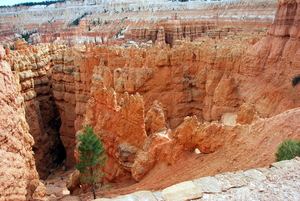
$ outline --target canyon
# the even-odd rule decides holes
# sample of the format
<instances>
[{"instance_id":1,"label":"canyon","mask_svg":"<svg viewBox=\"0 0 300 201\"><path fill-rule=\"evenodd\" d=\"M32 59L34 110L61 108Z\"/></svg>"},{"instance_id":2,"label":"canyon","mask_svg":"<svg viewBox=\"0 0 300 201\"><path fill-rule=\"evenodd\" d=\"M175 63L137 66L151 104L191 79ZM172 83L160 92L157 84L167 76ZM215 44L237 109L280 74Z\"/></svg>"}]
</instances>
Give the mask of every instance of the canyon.
<instances>
[{"instance_id":1,"label":"canyon","mask_svg":"<svg viewBox=\"0 0 300 201\"><path fill-rule=\"evenodd\" d=\"M5 177L15 176L19 182L0 180L6 194L0 193L0 197L8 200L15 198L20 200L45 199L45 188L39 178L46 179L55 168L72 169L78 159L77 136L88 123L104 143L108 160L104 169L106 173L105 182L112 186L112 190L103 196L111 197L140 190L157 190L185 181L227 172L269 166L275 159L274 154L278 145L286 138L299 139L300 86L291 84L293 78L300 75L299 9L297 0L281 0L277 2L219 2L213 3L157 1L143 5L130 1L121 3L100 1L70 1L43 6L0 7L0 40L5 48L0 48L0 60L2 80L1 99L3 109L1 131L0 150L5 162L0 167L7 169ZM66 185L72 194L85 194L84 190L72 175ZM21 193L14 195L15 190Z\"/></svg>"}]
</instances>

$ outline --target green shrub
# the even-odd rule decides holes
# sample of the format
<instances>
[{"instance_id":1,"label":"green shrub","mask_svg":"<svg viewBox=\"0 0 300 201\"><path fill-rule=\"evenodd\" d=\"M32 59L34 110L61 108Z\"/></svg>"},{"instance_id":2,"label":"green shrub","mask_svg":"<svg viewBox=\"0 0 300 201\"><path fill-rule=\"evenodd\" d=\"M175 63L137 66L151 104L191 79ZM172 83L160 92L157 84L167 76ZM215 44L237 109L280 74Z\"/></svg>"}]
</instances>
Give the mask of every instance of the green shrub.
<instances>
[{"instance_id":1,"label":"green shrub","mask_svg":"<svg viewBox=\"0 0 300 201\"><path fill-rule=\"evenodd\" d=\"M277 151L275 155L276 157L276 161L289 160L295 158L296 156L300 156L300 141L298 140L286 139L278 146Z\"/></svg>"},{"instance_id":2,"label":"green shrub","mask_svg":"<svg viewBox=\"0 0 300 201\"><path fill-rule=\"evenodd\" d=\"M296 86L299 82L300 84L300 75L296 76L292 79L292 86Z\"/></svg>"}]
</instances>

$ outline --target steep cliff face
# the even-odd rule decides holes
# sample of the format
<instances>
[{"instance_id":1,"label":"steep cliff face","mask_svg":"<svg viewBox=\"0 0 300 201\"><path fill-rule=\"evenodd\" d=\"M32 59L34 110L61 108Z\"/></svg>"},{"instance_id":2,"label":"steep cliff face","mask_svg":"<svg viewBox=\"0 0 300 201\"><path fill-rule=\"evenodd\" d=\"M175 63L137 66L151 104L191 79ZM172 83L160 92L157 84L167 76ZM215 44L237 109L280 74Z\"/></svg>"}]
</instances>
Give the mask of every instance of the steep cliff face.
<instances>
[{"instance_id":1,"label":"steep cliff face","mask_svg":"<svg viewBox=\"0 0 300 201\"><path fill-rule=\"evenodd\" d=\"M51 54L53 54L62 47L46 45L38 47L28 46L26 41L22 40L18 40L14 44L16 51L11 51L7 48L9 64L11 64L12 70L15 73L18 84L18 88L24 100L23 106L25 110L25 117L29 127L29 133L33 136L35 143L33 146L37 168L41 178L46 178L49 173L49 169L53 168L64 160L65 157L63 148L60 141L58 130L60 126L59 115L53 100L51 85L52 68L50 70Z\"/></svg>"},{"instance_id":2,"label":"steep cliff face","mask_svg":"<svg viewBox=\"0 0 300 201\"><path fill-rule=\"evenodd\" d=\"M1 174L1 180L0 178L1 187L0 200L28 200L33 198L42 200L46 192L44 185L40 181L35 166L35 161L33 156L32 147L34 143L34 139L29 132L29 127L25 119L25 112L22 106L24 104L24 100L16 88L17 84L9 65L6 60L6 55L4 49L0 46L0 61L1 71L0 69L1 81L1 99L0 97L2 115L1 116L0 134Z\"/></svg>"},{"instance_id":3,"label":"steep cliff face","mask_svg":"<svg viewBox=\"0 0 300 201\"><path fill-rule=\"evenodd\" d=\"M279 7L276 13L276 17L274 22L268 30L268 35L247 51L247 53L243 60L243 64L240 69L241 76L248 76L256 78L246 80L242 83L241 90L245 92L243 98L251 93L250 101L253 103L260 116L267 117L283 112L287 108L297 106L299 95L291 84L291 78L300 74L299 67L299 57L298 57L300 49L299 42L299 35L296 28L299 23L299 4L295 1L279 1L278 3ZM254 82L250 81L252 80L257 80ZM258 89L257 86L261 86Z\"/></svg>"},{"instance_id":4,"label":"steep cliff face","mask_svg":"<svg viewBox=\"0 0 300 201\"><path fill-rule=\"evenodd\" d=\"M66 166L71 167L75 165L74 151L75 147L75 136L76 132L83 127L82 122L84 118L86 109L86 104L90 97L90 93L91 81L94 67L99 64L99 60L98 51L92 52L87 49L80 47L78 48L72 48L64 50L58 55L54 57L52 66L53 68L53 96L55 100L55 104L57 105L62 123L60 130L60 137L65 148L67 157Z\"/></svg>"}]
</instances>

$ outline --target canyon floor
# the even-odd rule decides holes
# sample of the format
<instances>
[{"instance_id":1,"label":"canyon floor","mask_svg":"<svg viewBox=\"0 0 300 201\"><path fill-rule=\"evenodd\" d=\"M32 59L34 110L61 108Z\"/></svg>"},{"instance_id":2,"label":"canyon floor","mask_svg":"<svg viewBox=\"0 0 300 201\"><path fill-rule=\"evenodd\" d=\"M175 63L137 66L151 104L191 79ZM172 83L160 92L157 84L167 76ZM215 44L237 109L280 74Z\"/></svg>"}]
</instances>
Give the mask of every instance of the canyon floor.
<instances>
[{"instance_id":1,"label":"canyon floor","mask_svg":"<svg viewBox=\"0 0 300 201\"><path fill-rule=\"evenodd\" d=\"M167 200L205 200L207 201L220 200L285 200L292 201L300 199L299 186L300 181L299 178L300 158L296 157L295 159L273 163L270 166L263 168L252 169L245 171L228 172L210 176L212 177L204 177L181 183L173 177L163 176L167 168L165 166L151 172L162 176L159 181L155 176L144 180L144 182L128 187L123 188L119 186L120 189L114 189L108 192L97 193L97 201L121 201L138 200L142 199L147 200L156 200L160 201ZM69 192L66 188L65 182L68 176L73 170L63 171L57 170L45 181L47 192L47 199L50 201L62 200L60 201L89 201L94 200L91 193L86 193L79 196L73 195L69 195ZM153 188L149 191L145 183L160 184L155 186L162 186L169 182L174 182L177 184L166 188ZM202 197L197 199L197 196Z\"/></svg>"},{"instance_id":2,"label":"canyon floor","mask_svg":"<svg viewBox=\"0 0 300 201\"><path fill-rule=\"evenodd\" d=\"M57 168L44 182L44 185L45 183L47 193L45 194L47 195L46 197L49 201L53 201L65 198L65 197L69 197L70 193L66 187L66 181L69 175L73 170L62 171L61 168Z\"/></svg>"}]
</instances>

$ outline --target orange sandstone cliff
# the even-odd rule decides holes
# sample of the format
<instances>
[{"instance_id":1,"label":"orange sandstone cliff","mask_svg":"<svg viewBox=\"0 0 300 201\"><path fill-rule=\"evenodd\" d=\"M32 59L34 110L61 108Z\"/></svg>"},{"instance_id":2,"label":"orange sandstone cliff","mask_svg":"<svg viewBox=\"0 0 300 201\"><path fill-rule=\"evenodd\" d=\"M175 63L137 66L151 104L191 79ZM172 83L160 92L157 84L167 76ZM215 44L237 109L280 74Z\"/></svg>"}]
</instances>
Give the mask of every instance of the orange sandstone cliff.
<instances>
[{"instance_id":1,"label":"orange sandstone cliff","mask_svg":"<svg viewBox=\"0 0 300 201\"><path fill-rule=\"evenodd\" d=\"M8 60L18 83L18 89L23 98L24 102L23 104L26 120L29 126L29 132L33 137L35 142L33 146L34 156L40 177L44 179L49 175L49 170L64 160L65 151L59 138L59 133L60 121L57 107L55 107L51 89L52 82L51 84L52 69L50 69L51 59L51 55L56 53L61 48L65 46L59 46L59 45L48 47L50 46L43 46L37 47L31 46L27 46L27 42L23 40L19 40L14 43L16 52L10 51L8 47L6 49L8 56Z\"/></svg>"},{"instance_id":2,"label":"orange sandstone cliff","mask_svg":"<svg viewBox=\"0 0 300 201\"><path fill-rule=\"evenodd\" d=\"M1 104L1 120L0 127L1 131L0 138L0 145L1 163L0 168L1 175L0 200L25 200L38 199L42 200L46 193L45 185L40 182L38 174L36 170L34 155L32 148L34 141L33 137L29 134L29 126L26 121L25 116L25 112L23 108L24 100L17 89L17 84L13 73L7 61L7 57L4 49L0 46L1 86L1 96L0 100Z\"/></svg>"}]
</instances>

